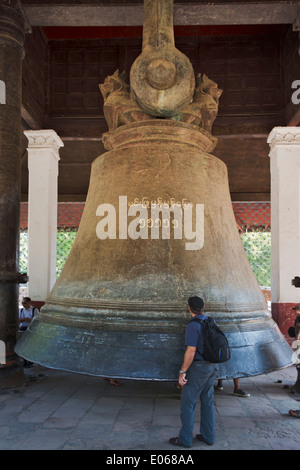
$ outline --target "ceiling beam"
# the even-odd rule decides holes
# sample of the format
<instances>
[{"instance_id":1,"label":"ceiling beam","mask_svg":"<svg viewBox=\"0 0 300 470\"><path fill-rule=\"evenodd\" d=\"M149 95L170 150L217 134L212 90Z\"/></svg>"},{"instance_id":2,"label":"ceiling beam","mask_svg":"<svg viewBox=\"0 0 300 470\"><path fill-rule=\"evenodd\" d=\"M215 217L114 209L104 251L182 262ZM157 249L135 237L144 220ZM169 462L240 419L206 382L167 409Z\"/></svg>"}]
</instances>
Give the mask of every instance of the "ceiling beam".
<instances>
[{"instance_id":1,"label":"ceiling beam","mask_svg":"<svg viewBox=\"0 0 300 470\"><path fill-rule=\"evenodd\" d=\"M280 2L275 0L272 2L268 1L252 2L217 3L209 2L205 3L183 2L174 4L174 25L227 25L250 24L293 24L296 20L299 10L299 1ZM31 26L137 26L143 24L143 4L138 4L102 4L68 4L64 2L52 4L53 2L38 4L33 1L28 0L22 4Z\"/></svg>"}]
</instances>

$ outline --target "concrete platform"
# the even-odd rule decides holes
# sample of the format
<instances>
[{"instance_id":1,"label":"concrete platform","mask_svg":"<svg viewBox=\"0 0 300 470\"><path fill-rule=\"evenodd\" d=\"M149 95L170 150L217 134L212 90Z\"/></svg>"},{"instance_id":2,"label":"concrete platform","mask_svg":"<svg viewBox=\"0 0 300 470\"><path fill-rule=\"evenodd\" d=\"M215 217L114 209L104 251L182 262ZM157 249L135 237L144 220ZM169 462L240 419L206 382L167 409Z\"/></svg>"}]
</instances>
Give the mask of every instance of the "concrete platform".
<instances>
[{"instance_id":1,"label":"concrete platform","mask_svg":"<svg viewBox=\"0 0 300 470\"><path fill-rule=\"evenodd\" d=\"M180 428L180 394L174 383L121 380L122 386L118 387L111 385L102 378L75 374L48 369L35 365L29 369L25 369L26 381L20 388L0 389L0 450L73 450L166 451L170 452L187 451L183 448L176 448L168 443L169 438L177 436ZM268 374L240 380L240 386L252 395L246 398L232 396L233 382L227 379L223 383L224 391L215 391L216 423L216 443L211 447L194 439L193 453L199 450L300 450L300 419L288 416L288 409L300 409L300 397L291 393L291 388L296 380L296 370L294 366ZM195 425L195 434L199 432L199 408L197 409Z\"/></svg>"}]
</instances>

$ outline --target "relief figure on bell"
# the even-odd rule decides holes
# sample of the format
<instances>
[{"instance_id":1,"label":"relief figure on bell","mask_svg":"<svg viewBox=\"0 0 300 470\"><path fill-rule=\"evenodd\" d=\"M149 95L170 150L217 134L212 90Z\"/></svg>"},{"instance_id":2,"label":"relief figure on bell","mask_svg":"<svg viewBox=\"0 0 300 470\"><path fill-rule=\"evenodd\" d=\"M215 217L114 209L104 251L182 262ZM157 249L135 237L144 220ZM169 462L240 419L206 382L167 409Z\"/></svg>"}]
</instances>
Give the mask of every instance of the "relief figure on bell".
<instances>
[{"instance_id":1,"label":"relief figure on bell","mask_svg":"<svg viewBox=\"0 0 300 470\"><path fill-rule=\"evenodd\" d=\"M110 132L126 124L148 120L153 120L159 118L145 112L135 100L128 84L125 83L125 72L121 73L117 70L113 75L106 78L104 83L99 85L104 101L103 111ZM168 119L194 125L211 134L212 127L218 113L219 99L222 93L217 84L205 75L198 74L197 79L197 85L191 102Z\"/></svg>"},{"instance_id":2,"label":"relief figure on bell","mask_svg":"<svg viewBox=\"0 0 300 470\"><path fill-rule=\"evenodd\" d=\"M120 73L117 69L112 76L108 76L105 80L104 83L99 85L104 101L103 112L108 125L109 131L114 130L120 126L134 122L151 118L147 114L140 109L136 103L132 100L129 89L129 85L125 83L125 72Z\"/></svg>"}]
</instances>

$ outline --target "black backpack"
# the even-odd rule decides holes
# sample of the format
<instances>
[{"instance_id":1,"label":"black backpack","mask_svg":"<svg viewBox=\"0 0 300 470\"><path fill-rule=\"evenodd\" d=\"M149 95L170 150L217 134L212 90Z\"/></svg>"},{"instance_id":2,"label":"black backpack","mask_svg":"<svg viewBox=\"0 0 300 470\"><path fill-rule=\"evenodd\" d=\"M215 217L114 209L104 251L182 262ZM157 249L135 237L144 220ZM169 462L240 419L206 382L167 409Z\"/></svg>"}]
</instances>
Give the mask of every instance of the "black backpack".
<instances>
[{"instance_id":1,"label":"black backpack","mask_svg":"<svg viewBox=\"0 0 300 470\"><path fill-rule=\"evenodd\" d=\"M216 324L213 318L209 317L206 319L201 320L201 319L194 317L191 321L197 321L201 324L203 333L204 343L204 351L202 355L205 360L214 363L221 363L225 362L229 360L231 356L229 345L226 337L220 328Z\"/></svg>"}]
</instances>

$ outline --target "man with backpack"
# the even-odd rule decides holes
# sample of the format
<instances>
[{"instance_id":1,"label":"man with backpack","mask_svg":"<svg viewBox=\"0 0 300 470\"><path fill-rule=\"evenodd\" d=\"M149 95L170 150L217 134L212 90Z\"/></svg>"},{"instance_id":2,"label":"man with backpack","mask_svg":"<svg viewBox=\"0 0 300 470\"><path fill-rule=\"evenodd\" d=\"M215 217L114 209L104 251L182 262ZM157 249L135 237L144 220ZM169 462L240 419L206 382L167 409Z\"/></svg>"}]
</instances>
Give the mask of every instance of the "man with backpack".
<instances>
[{"instance_id":1,"label":"man with backpack","mask_svg":"<svg viewBox=\"0 0 300 470\"><path fill-rule=\"evenodd\" d=\"M214 382L218 369L217 362L223 362L223 359L212 362L204 359L205 335L206 325L208 324L208 318L204 313L204 301L199 297L195 296L188 299L188 307L193 319L186 325L185 336L185 341L186 349L178 380L179 384L182 388L181 395L181 418L182 426L178 437L172 438L169 441L171 445L186 447L192 447L194 420L195 410L198 399L200 396L201 408L200 434L196 434L196 439L204 442L209 445L213 445L215 439L214 434L215 421L214 398ZM230 358L229 346L228 348L227 357L224 361ZM215 322L211 319L216 328ZM205 324L202 322L207 320Z\"/></svg>"},{"instance_id":2,"label":"man with backpack","mask_svg":"<svg viewBox=\"0 0 300 470\"><path fill-rule=\"evenodd\" d=\"M35 315L39 312L37 308L32 306L31 303L31 298L29 297L23 297L22 302L22 308L20 308L19 313L19 331L25 331L29 325Z\"/></svg>"}]
</instances>

